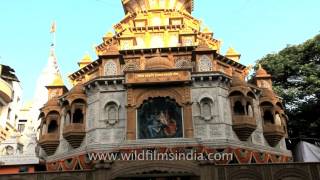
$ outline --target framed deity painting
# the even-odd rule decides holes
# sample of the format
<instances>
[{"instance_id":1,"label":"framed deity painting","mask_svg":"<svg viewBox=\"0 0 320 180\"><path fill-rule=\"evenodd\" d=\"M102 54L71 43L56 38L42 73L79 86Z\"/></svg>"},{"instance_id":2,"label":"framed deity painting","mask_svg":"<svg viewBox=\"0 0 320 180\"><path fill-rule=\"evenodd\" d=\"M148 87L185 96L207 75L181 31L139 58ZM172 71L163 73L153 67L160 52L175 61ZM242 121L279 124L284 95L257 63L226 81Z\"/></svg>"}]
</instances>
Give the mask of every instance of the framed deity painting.
<instances>
[{"instance_id":1,"label":"framed deity painting","mask_svg":"<svg viewBox=\"0 0 320 180\"><path fill-rule=\"evenodd\" d=\"M159 97L157 98L153 98L148 100L144 102L138 110L137 114L137 121L138 139L151 139L172 138L182 138L183 136L182 110L182 108L174 101L169 98L165 98Z\"/></svg>"}]
</instances>

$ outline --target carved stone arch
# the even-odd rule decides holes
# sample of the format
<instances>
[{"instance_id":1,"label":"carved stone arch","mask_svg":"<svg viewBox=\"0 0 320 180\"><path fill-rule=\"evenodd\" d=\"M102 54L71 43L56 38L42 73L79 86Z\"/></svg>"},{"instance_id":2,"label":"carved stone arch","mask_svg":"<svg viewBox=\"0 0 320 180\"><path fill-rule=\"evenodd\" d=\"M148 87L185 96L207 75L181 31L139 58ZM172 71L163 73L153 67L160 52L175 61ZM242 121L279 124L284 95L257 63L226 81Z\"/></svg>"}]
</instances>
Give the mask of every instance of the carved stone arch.
<instances>
[{"instance_id":1,"label":"carved stone arch","mask_svg":"<svg viewBox=\"0 0 320 180\"><path fill-rule=\"evenodd\" d=\"M200 103L201 100L205 98L207 98L211 100L213 103L214 101L214 97L213 99L211 95L210 95L206 92L202 94L201 94L197 100L197 103Z\"/></svg>"},{"instance_id":2,"label":"carved stone arch","mask_svg":"<svg viewBox=\"0 0 320 180\"><path fill-rule=\"evenodd\" d=\"M127 164L123 166L117 166L112 169L111 175L111 179L122 178L130 177L138 175L146 175L151 174L156 172L165 175L163 176L181 175L196 176L200 176L200 169L196 163L190 162L181 161L181 162L158 161L153 161L155 162L132 162Z\"/></svg>"},{"instance_id":3,"label":"carved stone arch","mask_svg":"<svg viewBox=\"0 0 320 180\"><path fill-rule=\"evenodd\" d=\"M249 91L246 93L247 97L250 97L254 99L257 99L257 97L254 92L250 91Z\"/></svg>"},{"instance_id":4,"label":"carved stone arch","mask_svg":"<svg viewBox=\"0 0 320 180\"><path fill-rule=\"evenodd\" d=\"M244 90L236 88L234 89L232 89L229 94L229 97L237 96L241 96L245 97L245 95L246 93L242 91Z\"/></svg>"},{"instance_id":5,"label":"carved stone arch","mask_svg":"<svg viewBox=\"0 0 320 180\"><path fill-rule=\"evenodd\" d=\"M150 98L161 97L168 97L175 100L180 106L184 106L183 105L185 102L183 98L183 95L176 90L174 89L168 89L164 92L159 90L145 90L140 93L136 96L136 106L139 107L143 104L144 101Z\"/></svg>"},{"instance_id":6,"label":"carved stone arch","mask_svg":"<svg viewBox=\"0 0 320 180\"><path fill-rule=\"evenodd\" d=\"M47 123L47 124L51 122L50 121L48 118L51 114L55 114L58 115L57 124L59 125L60 124L60 120L61 116L60 112L55 110L51 110L53 111L49 111L46 115L45 120Z\"/></svg>"},{"instance_id":7,"label":"carved stone arch","mask_svg":"<svg viewBox=\"0 0 320 180\"><path fill-rule=\"evenodd\" d=\"M274 104L272 102L268 101L262 101L260 104L261 108L263 106L269 106L273 108L274 106Z\"/></svg>"},{"instance_id":8,"label":"carved stone arch","mask_svg":"<svg viewBox=\"0 0 320 180\"><path fill-rule=\"evenodd\" d=\"M276 101L276 106L277 106L283 110L284 108L282 103L278 101L277 103Z\"/></svg>"},{"instance_id":9,"label":"carved stone arch","mask_svg":"<svg viewBox=\"0 0 320 180\"><path fill-rule=\"evenodd\" d=\"M75 101L84 101L82 102L86 104L87 102L85 98L79 97L77 98L75 98L68 100L70 104L71 105L75 103Z\"/></svg>"},{"instance_id":10,"label":"carved stone arch","mask_svg":"<svg viewBox=\"0 0 320 180\"><path fill-rule=\"evenodd\" d=\"M238 170L234 172L230 173L230 180L238 180L242 178L245 178L249 180L249 179L252 180L259 180L263 179L261 175L262 174L254 170L250 169L244 169L242 170Z\"/></svg>"},{"instance_id":11,"label":"carved stone arch","mask_svg":"<svg viewBox=\"0 0 320 180\"><path fill-rule=\"evenodd\" d=\"M116 100L112 100L108 101L105 105L103 110L104 110L105 117L106 123L110 125L114 125L119 122L119 118L120 108L121 108L120 103Z\"/></svg>"},{"instance_id":12,"label":"carved stone arch","mask_svg":"<svg viewBox=\"0 0 320 180\"><path fill-rule=\"evenodd\" d=\"M291 178L296 178L298 180L298 179L302 180L306 179L310 179L310 177L309 177L308 173L301 169L295 168L284 168L286 169L282 169L278 171L273 175L273 179L278 180L282 180L288 178L288 179Z\"/></svg>"},{"instance_id":13,"label":"carved stone arch","mask_svg":"<svg viewBox=\"0 0 320 180\"><path fill-rule=\"evenodd\" d=\"M213 98L210 95L204 94L200 96L197 103L200 109L200 115L203 120L208 121L212 120L213 118L214 106L214 102Z\"/></svg>"},{"instance_id":14,"label":"carved stone arch","mask_svg":"<svg viewBox=\"0 0 320 180\"><path fill-rule=\"evenodd\" d=\"M106 104L105 102L104 108L106 108L107 105L111 103L115 103L119 108L120 106L121 105L119 101L115 99L110 99L112 100L108 100Z\"/></svg>"}]
</instances>

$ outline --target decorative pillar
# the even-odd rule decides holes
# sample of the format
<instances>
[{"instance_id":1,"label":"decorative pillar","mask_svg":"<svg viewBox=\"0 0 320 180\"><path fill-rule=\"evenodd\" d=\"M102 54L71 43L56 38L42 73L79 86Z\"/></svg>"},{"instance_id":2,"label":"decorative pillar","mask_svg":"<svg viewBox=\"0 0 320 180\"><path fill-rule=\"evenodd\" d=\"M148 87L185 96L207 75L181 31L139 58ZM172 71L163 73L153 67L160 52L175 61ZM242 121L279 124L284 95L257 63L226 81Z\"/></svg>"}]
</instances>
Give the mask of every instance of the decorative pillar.
<instances>
[{"instance_id":1,"label":"decorative pillar","mask_svg":"<svg viewBox=\"0 0 320 180\"><path fill-rule=\"evenodd\" d=\"M136 140L136 110L135 106L128 106L127 109L127 140Z\"/></svg>"},{"instance_id":2,"label":"decorative pillar","mask_svg":"<svg viewBox=\"0 0 320 180\"><path fill-rule=\"evenodd\" d=\"M192 138L194 137L192 117L192 103L188 102L184 104L183 108L183 112L184 118L183 116L184 122L184 137L187 138Z\"/></svg>"},{"instance_id":3,"label":"decorative pillar","mask_svg":"<svg viewBox=\"0 0 320 180\"><path fill-rule=\"evenodd\" d=\"M136 140L136 106L134 104L134 100L133 96L134 92L132 88L129 88L127 91L127 133L127 140Z\"/></svg>"}]
</instances>

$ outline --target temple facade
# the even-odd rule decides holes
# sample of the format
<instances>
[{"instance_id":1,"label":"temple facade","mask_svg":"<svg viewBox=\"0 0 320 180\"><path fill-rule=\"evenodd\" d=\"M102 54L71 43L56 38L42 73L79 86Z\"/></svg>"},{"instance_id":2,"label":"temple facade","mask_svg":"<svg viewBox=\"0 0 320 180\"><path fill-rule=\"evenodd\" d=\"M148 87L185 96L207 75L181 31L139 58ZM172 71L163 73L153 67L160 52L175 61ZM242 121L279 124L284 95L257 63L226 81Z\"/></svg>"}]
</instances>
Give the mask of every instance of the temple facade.
<instances>
[{"instance_id":1,"label":"temple facade","mask_svg":"<svg viewBox=\"0 0 320 180\"><path fill-rule=\"evenodd\" d=\"M240 54L230 47L225 55L220 54L221 43L208 28L202 28L200 21L192 17L193 0L122 0L125 16L114 28L115 33L107 33L103 38L103 42L96 47L97 59L93 61L88 55L79 61L79 70L68 76L74 86L69 91L64 84L61 75L57 72L52 83L47 85L49 101L41 108L40 119L39 154L48 171L89 170L95 168L100 161L89 159L88 154L102 152L119 153L148 150L159 152L185 152L192 151L205 154L212 153L231 153L233 158L208 162L214 164L245 164L282 163L291 161L291 152L286 149L285 139L287 132L287 120L281 100L272 90L271 76L260 66L255 73L251 84L246 81L250 68L240 63ZM120 169L121 165L116 163L115 167ZM189 161L185 166L192 167ZM181 167L181 162L175 167Z\"/></svg>"}]
</instances>

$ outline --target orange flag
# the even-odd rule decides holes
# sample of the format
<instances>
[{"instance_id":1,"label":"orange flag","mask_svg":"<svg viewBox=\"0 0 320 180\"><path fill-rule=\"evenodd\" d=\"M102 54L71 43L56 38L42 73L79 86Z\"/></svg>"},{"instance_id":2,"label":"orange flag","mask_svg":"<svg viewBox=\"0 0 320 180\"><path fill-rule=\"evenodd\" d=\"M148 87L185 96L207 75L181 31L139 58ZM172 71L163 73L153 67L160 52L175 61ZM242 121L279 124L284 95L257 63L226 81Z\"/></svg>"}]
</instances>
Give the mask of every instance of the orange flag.
<instances>
[{"instance_id":1,"label":"orange flag","mask_svg":"<svg viewBox=\"0 0 320 180\"><path fill-rule=\"evenodd\" d=\"M57 32L56 31L56 25L55 21L54 21L51 26L50 34L51 33Z\"/></svg>"}]
</instances>

